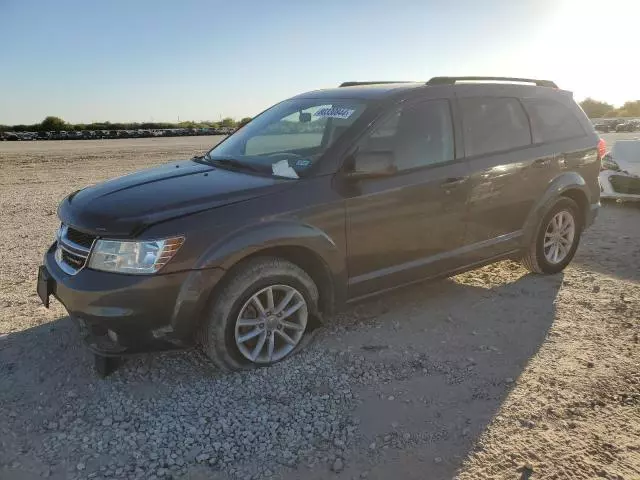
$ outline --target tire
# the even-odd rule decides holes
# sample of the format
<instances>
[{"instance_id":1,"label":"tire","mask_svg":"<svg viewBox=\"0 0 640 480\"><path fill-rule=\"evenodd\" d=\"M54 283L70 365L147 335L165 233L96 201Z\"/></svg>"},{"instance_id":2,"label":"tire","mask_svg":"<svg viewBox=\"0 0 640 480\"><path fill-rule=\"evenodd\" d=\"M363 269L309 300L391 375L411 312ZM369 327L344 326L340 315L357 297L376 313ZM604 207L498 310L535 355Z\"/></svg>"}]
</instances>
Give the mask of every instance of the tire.
<instances>
[{"instance_id":1,"label":"tire","mask_svg":"<svg viewBox=\"0 0 640 480\"><path fill-rule=\"evenodd\" d=\"M543 217L539 224L534 238L522 259L523 266L532 272L540 274L556 274L563 270L572 260L578 247L583 227L582 215L576 202L569 198L563 197L559 197ZM553 234L552 229L551 221L561 214L570 215L573 222L573 234L569 245L564 239L561 243L565 249L561 258L556 261L551 260L548 255L553 256L553 246L545 248L545 236ZM551 254L546 253L548 248L551 248Z\"/></svg>"},{"instance_id":2,"label":"tire","mask_svg":"<svg viewBox=\"0 0 640 480\"><path fill-rule=\"evenodd\" d=\"M311 323L310 319L316 315L319 295L317 287L308 274L298 266L288 261L273 257L258 257L248 260L234 267L212 300L198 332L199 342L204 352L216 366L225 371L233 371L270 365L289 357L296 352L303 343L302 338L307 332ZM275 313L288 294L293 295L290 303L284 306L280 314ZM260 314L253 298L257 294L259 302L269 315ZM258 347L258 343L265 337L258 357L252 360L250 356ZM252 337L245 343L239 342L242 337L260 330L260 335ZM295 307L304 304L287 317L279 318L290 310L284 307ZM249 326L240 326L239 321L241 312L243 316L243 322L260 322ZM269 289L272 289L272 303L275 307L269 309ZM294 345L284 339L283 333L298 343ZM295 324L295 330L283 325ZM302 320L306 313L306 320Z\"/></svg>"}]
</instances>

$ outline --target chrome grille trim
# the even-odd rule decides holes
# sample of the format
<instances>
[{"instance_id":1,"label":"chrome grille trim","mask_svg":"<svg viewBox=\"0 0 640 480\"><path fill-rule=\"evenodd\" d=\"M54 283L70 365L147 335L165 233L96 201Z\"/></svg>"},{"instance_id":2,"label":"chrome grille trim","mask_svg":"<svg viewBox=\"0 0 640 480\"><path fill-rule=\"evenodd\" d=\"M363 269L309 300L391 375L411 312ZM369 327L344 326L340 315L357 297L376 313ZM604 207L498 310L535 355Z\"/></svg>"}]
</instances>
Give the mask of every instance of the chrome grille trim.
<instances>
[{"instance_id":1,"label":"chrome grille trim","mask_svg":"<svg viewBox=\"0 0 640 480\"><path fill-rule=\"evenodd\" d=\"M77 256L87 257L89 252L90 252L90 248L86 248L72 242L67 239L60 239L59 242L60 247L68 252L73 254Z\"/></svg>"},{"instance_id":2,"label":"chrome grille trim","mask_svg":"<svg viewBox=\"0 0 640 480\"><path fill-rule=\"evenodd\" d=\"M97 237L93 239L91 246L87 248L72 241L67 237L68 227L64 224L60 226L56 250L54 257L59 267L68 275L75 275L85 267L88 259L95 243ZM63 251L82 260L82 264L79 268L66 262L63 257Z\"/></svg>"}]
</instances>

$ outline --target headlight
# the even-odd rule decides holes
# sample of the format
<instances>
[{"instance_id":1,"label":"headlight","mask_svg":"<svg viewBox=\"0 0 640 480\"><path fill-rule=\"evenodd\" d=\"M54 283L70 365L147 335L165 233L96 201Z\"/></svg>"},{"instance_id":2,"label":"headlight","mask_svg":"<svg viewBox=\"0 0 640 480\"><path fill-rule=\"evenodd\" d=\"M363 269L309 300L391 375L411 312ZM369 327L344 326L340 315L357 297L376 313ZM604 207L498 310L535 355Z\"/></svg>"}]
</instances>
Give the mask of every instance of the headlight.
<instances>
[{"instance_id":1,"label":"headlight","mask_svg":"<svg viewBox=\"0 0 640 480\"><path fill-rule=\"evenodd\" d=\"M156 272L170 261L184 242L184 237L177 237L168 239L136 242L97 239L91 253L88 267L97 270L120 273L139 274L151 274Z\"/></svg>"}]
</instances>

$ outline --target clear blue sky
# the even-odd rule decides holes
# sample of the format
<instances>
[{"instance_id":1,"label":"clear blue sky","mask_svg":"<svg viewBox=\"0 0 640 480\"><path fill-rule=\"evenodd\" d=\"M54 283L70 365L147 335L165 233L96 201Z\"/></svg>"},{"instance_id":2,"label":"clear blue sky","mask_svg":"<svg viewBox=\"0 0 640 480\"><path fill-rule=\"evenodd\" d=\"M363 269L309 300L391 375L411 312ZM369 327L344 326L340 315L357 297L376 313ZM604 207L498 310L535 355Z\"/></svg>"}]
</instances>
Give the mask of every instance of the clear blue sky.
<instances>
[{"instance_id":1,"label":"clear blue sky","mask_svg":"<svg viewBox=\"0 0 640 480\"><path fill-rule=\"evenodd\" d=\"M592 96L616 104L640 98L637 22L640 15L639 0L467 0L432 1L426 0L255 0L251 1L139 0L0 0L0 43L2 47L0 74L0 124L35 123L52 114L71 122L132 121L218 120L221 116L252 116L278 100L308 90L334 86L345 80L388 79L426 80L435 75L472 74L527 76L554 79L561 87L574 91L577 98Z\"/></svg>"}]
</instances>

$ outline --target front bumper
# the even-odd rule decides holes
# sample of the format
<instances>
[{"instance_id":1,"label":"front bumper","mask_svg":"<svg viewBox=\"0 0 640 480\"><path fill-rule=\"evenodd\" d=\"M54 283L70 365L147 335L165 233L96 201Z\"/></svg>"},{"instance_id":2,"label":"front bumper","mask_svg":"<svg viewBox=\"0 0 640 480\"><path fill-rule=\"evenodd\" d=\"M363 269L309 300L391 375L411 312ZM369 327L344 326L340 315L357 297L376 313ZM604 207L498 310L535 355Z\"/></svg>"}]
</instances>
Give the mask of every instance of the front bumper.
<instances>
[{"instance_id":1,"label":"front bumper","mask_svg":"<svg viewBox=\"0 0 640 480\"><path fill-rule=\"evenodd\" d=\"M47 252L39 272L38 293L47 307L49 294L59 300L77 323L87 346L95 353L102 355L120 355L178 348L189 345L209 294L222 275L222 270L217 269L150 275L130 275L102 272L84 268L75 275L66 274L54 260L55 244Z\"/></svg>"}]
</instances>

